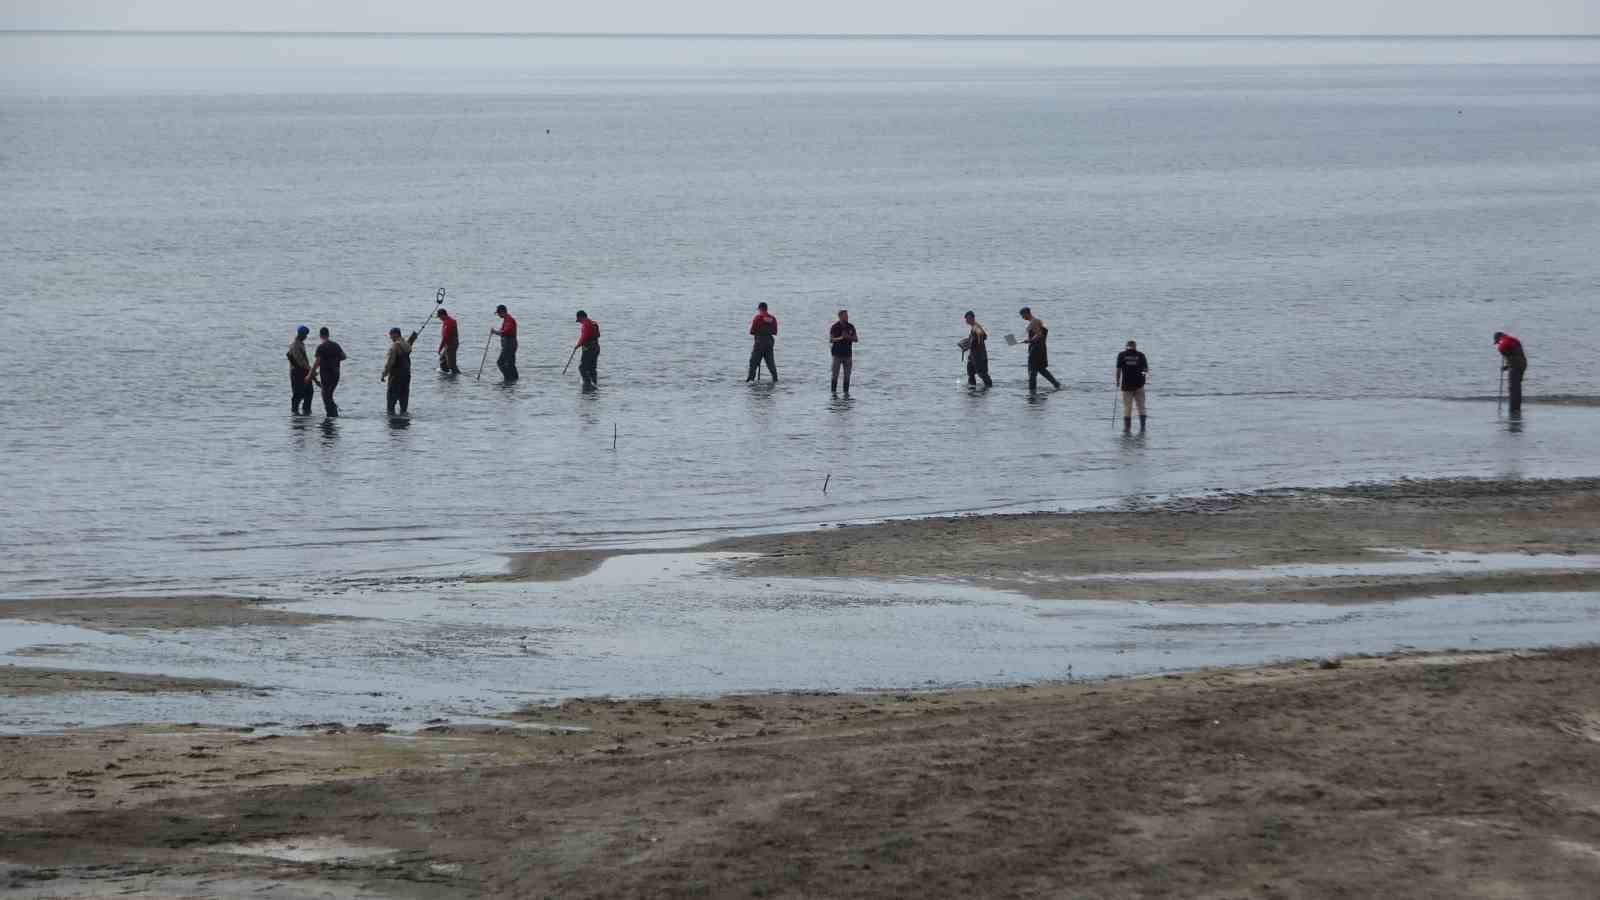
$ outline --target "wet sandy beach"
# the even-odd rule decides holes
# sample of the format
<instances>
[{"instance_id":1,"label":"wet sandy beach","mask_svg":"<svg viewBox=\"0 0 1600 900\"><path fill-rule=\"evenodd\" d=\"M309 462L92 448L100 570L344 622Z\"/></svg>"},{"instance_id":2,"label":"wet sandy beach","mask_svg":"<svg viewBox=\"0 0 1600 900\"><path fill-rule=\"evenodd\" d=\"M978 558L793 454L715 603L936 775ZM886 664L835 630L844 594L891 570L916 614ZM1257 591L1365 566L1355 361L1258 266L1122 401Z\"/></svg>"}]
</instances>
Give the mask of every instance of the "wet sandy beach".
<instances>
[{"instance_id":1,"label":"wet sandy beach","mask_svg":"<svg viewBox=\"0 0 1600 900\"><path fill-rule=\"evenodd\" d=\"M0 893L31 897L150 896L423 897L514 896L1174 896L1590 896L1600 855L1600 655L1591 651L1354 659L1333 670L1311 664L1108 683L933 694L733 697L709 701L578 702L512 716L498 732L441 730L407 739L340 728L282 738L198 728L136 729L4 739ZM570 732L511 728L524 721L588 729Z\"/></svg>"},{"instance_id":2,"label":"wet sandy beach","mask_svg":"<svg viewBox=\"0 0 1600 900\"><path fill-rule=\"evenodd\" d=\"M1089 513L920 519L727 541L690 552L519 556L496 577L282 586L259 597L73 598L8 601L0 646L0 892L21 896L175 895L450 896L730 894L869 896L933 893L1314 896L1341 890L1455 896L1497 884L1531 896L1583 896L1600 868L1595 742L1600 739L1596 651L1508 652L1594 642L1600 617L1600 481L1450 481L1150 501Z\"/></svg>"}]
</instances>

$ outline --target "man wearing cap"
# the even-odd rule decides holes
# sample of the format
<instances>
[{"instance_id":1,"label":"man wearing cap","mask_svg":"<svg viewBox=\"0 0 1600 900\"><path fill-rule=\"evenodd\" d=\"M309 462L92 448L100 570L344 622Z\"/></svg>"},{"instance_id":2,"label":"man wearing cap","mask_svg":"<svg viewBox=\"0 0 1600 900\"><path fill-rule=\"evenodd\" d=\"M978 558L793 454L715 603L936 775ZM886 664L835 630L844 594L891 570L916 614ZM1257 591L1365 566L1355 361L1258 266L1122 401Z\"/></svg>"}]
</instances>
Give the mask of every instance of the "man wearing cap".
<instances>
[{"instance_id":1,"label":"man wearing cap","mask_svg":"<svg viewBox=\"0 0 1600 900\"><path fill-rule=\"evenodd\" d=\"M584 310L578 310L575 318L580 327L580 331L576 346L581 352L578 371L583 380L584 387L591 388L597 386L597 362L600 351L599 339L600 335L600 327Z\"/></svg>"},{"instance_id":2,"label":"man wearing cap","mask_svg":"<svg viewBox=\"0 0 1600 900\"><path fill-rule=\"evenodd\" d=\"M390 416L405 415L408 411L410 379L411 381L410 357L412 346L403 336L399 327L393 327L388 331L391 342L380 381L387 382L387 407Z\"/></svg>"},{"instance_id":3,"label":"man wearing cap","mask_svg":"<svg viewBox=\"0 0 1600 900\"><path fill-rule=\"evenodd\" d=\"M319 329L320 342L315 352L311 368L306 375L307 384L313 383L320 369L323 402L326 416L331 419L339 416L338 408L334 398L334 394L340 378L342 362L346 359L346 355L339 344L331 339L329 327L324 326Z\"/></svg>"},{"instance_id":4,"label":"man wearing cap","mask_svg":"<svg viewBox=\"0 0 1600 900\"><path fill-rule=\"evenodd\" d=\"M447 374L459 374L456 360L459 343L458 324L456 320L448 314L446 309L440 307L437 312L437 316L441 324L441 341L437 352L439 357L439 366L441 371Z\"/></svg>"},{"instance_id":5,"label":"man wearing cap","mask_svg":"<svg viewBox=\"0 0 1600 900\"><path fill-rule=\"evenodd\" d=\"M749 362L747 382L756 380L760 365L764 362L768 368L775 383L778 379L774 356L775 337L778 331L778 321L768 310L768 304L760 301L757 313L750 323L749 333L754 339L753 347Z\"/></svg>"},{"instance_id":6,"label":"man wearing cap","mask_svg":"<svg viewBox=\"0 0 1600 900\"><path fill-rule=\"evenodd\" d=\"M1136 341L1129 339L1124 350L1115 359L1115 383L1122 393L1124 416L1124 431L1131 431L1133 405L1137 403L1141 432L1146 428L1146 409L1145 386L1149 368L1146 356L1137 349Z\"/></svg>"},{"instance_id":7,"label":"man wearing cap","mask_svg":"<svg viewBox=\"0 0 1600 900\"><path fill-rule=\"evenodd\" d=\"M986 344L988 336L986 329L976 320L974 312L969 310L964 315L965 322L969 329L968 336L957 345L967 351L967 373L969 386L975 386L980 377L986 388L992 387L992 380L989 374Z\"/></svg>"},{"instance_id":8,"label":"man wearing cap","mask_svg":"<svg viewBox=\"0 0 1600 900\"><path fill-rule=\"evenodd\" d=\"M495 314L501 319L500 328L491 328L491 333L500 337L500 353L497 359L497 366L500 370L506 382L517 380L519 376L516 366L517 338L517 322L508 312L504 304L496 306Z\"/></svg>"},{"instance_id":9,"label":"man wearing cap","mask_svg":"<svg viewBox=\"0 0 1600 900\"><path fill-rule=\"evenodd\" d=\"M313 388L309 377L311 364L305 345L305 340L309 332L309 327L302 325L297 328L296 333L287 352L287 358L290 367L291 399L291 409L293 415L309 415L313 396Z\"/></svg>"},{"instance_id":10,"label":"man wearing cap","mask_svg":"<svg viewBox=\"0 0 1600 900\"><path fill-rule=\"evenodd\" d=\"M1509 373L1509 412L1520 413L1522 401L1522 385L1528 362L1523 346L1519 339L1503 332L1496 331L1493 336L1496 348L1502 357L1502 373Z\"/></svg>"}]
</instances>

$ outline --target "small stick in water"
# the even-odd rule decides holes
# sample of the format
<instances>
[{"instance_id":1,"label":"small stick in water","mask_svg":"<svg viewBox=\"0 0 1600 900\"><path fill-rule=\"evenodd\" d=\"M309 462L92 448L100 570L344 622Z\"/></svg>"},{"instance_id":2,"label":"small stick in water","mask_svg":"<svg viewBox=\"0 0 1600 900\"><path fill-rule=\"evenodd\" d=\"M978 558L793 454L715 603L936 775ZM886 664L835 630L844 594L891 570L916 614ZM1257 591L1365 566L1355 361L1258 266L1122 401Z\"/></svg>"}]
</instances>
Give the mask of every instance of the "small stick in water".
<instances>
[{"instance_id":1,"label":"small stick in water","mask_svg":"<svg viewBox=\"0 0 1600 900\"><path fill-rule=\"evenodd\" d=\"M613 445L612 450L615 451L617 447L617 426L615 422L614 424Z\"/></svg>"},{"instance_id":2,"label":"small stick in water","mask_svg":"<svg viewBox=\"0 0 1600 900\"><path fill-rule=\"evenodd\" d=\"M822 491L824 495L827 493L828 486L831 479L831 473L829 473L825 478L824 486Z\"/></svg>"}]
</instances>

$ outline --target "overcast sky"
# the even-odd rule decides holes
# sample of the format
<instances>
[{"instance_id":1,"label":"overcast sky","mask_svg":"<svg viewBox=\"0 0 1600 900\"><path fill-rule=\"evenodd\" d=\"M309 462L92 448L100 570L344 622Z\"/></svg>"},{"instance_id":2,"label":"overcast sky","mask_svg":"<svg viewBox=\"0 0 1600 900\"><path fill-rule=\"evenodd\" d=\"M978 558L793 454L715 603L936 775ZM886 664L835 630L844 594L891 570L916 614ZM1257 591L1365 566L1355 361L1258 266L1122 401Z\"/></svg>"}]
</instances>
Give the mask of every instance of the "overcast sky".
<instances>
[{"instance_id":1,"label":"overcast sky","mask_svg":"<svg viewBox=\"0 0 1600 900\"><path fill-rule=\"evenodd\" d=\"M1600 33L1600 0L693 0L263 0L0 0L0 28L400 31L477 31L638 32L1107 34L1112 33L1563 33Z\"/></svg>"}]
</instances>

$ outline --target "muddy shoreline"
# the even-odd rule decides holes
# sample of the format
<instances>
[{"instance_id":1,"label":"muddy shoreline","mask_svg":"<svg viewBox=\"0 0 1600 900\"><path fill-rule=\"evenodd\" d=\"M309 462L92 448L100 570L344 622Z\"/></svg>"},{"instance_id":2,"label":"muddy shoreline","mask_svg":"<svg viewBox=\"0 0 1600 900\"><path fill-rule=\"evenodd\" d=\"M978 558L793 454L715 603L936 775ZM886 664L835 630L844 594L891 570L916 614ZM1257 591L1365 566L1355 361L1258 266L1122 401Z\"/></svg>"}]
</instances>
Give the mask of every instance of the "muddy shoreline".
<instances>
[{"instance_id":1,"label":"muddy shoreline","mask_svg":"<svg viewBox=\"0 0 1600 900\"><path fill-rule=\"evenodd\" d=\"M73 898L109 894L224 896L270 890L285 896L507 897L782 896L1468 896L1590 897L1600 850L1600 650L1411 656L1197 673L1140 680L911 695L790 695L626 702L580 701L508 717L506 729L440 729L409 739L342 728L279 737L194 728L128 729L0 739L0 891ZM582 731L517 728L559 723Z\"/></svg>"},{"instance_id":2,"label":"muddy shoreline","mask_svg":"<svg viewBox=\"0 0 1600 900\"><path fill-rule=\"evenodd\" d=\"M0 894L83 898L108 894L456 897L574 896L1152 896L1503 895L1589 897L1600 865L1600 648L1535 652L1401 654L1091 682L925 692L774 694L622 701L596 698L506 712L494 721L437 719L406 735L379 721L119 726L0 737ZM1600 478L1571 481L1439 481L1193 498L1082 513L929 519L720 541L706 548L742 556L719 564L761 591L763 576L957 580L1058 600L1350 602L1522 590L1581 593L1600 591L1600 571L1581 569L1600 548ZM227 596L13 601L6 615L121 634L191 628L296 627L337 619ZM79 692L166 693L255 690L235 682L22 666L0 667L0 698ZM499 580L575 578L605 563L605 550L523 556ZM1378 547L1430 551L1398 563L1421 571L1336 568L1396 564ZM1497 568L1453 561L1449 553L1499 554Z\"/></svg>"},{"instance_id":3,"label":"muddy shoreline","mask_svg":"<svg viewBox=\"0 0 1600 900\"><path fill-rule=\"evenodd\" d=\"M1132 500L1120 508L1079 512L942 517L823 528L810 531L724 539L696 547L698 551L748 554L752 558L725 564L726 571L747 576L947 579L1050 599L1210 602L1362 602L1457 593L1600 590L1600 572L1568 572L1561 558L1600 553L1600 479L1540 480L1442 479L1316 489L1217 494L1163 501ZM1533 565L1513 571L1309 576L1265 580L1257 573L1241 571L1237 578L1168 582L1124 577L1176 572L1383 562L1392 558L1377 548L1548 557L1548 565ZM607 550L515 554L502 580L558 580L593 572L608 556Z\"/></svg>"}]
</instances>

